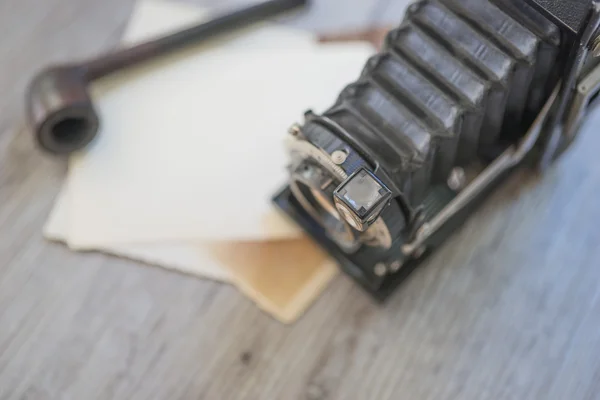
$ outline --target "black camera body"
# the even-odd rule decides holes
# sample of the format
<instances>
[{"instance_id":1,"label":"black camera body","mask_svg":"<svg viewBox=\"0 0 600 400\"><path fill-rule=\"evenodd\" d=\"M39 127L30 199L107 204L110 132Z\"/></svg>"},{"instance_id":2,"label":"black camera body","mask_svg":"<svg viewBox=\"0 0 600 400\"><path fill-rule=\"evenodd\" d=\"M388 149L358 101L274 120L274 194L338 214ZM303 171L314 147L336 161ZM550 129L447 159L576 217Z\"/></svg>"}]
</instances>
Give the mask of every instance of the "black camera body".
<instances>
[{"instance_id":1,"label":"black camera body","mask_svg":"<svg viewBox=\"0 0 600 400\"><path fill-rule=\"evenodd\" d=\"M382 51L367 61L361 76L343 90L335 103L320 116L308 110L303 125L293 125L286 140L290 157L290 182L274 199L276 204L297 223L340 264L341 268L377 298L383 299L464 221L480 201L515 168L526 166L547 166L572 143L600 88L600 68L594 54L600 51L600 5L592 0L421 0L410 5L401 25L389 33Z\"/></svg>"}]
</instances>

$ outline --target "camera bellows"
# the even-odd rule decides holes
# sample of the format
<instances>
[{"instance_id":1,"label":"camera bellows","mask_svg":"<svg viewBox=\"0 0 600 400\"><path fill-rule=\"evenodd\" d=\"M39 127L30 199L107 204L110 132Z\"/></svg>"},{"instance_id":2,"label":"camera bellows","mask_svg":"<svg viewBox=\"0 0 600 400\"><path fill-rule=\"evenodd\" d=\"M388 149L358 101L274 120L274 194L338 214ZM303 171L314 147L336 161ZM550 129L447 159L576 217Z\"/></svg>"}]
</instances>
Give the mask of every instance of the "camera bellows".
<instances>
[{"instance_id":1,"label":"camera bellows","mask_svg":"<svg viewBox=\"0 0 600 400\"><path fill-rule=\"evenodd\" d=\"M291 164L296 166L309 160L327 172L330 179L322 184L313 184L307 192L283 190L275 201L339 261L343 269L375 295L384 296L458 227L485 190L515 161L509 157L524 136L534 140L554 98L549 96L557 85L563 64L559 60L569 42L561 43L562 32L521 0L422 0L412 4L400 25L388 34L382 51L368 60L358 79L343 90L332 107L319 116L309 112L304 125L298 127L288 141ZM333 212L322 206L319 219L311 218L303 204L316 204L318 199L326 199L332 186L336 186ZM329 222L338 227L350 227L349 241L339 239L338 231ZM291 168L290 187L303 178Z\"/></svg>"},{"instance_id":2,"label":"camera bellows","mask_svg":"<svg viewBox=\"0 0 600 400\"><path fill-rule=\"evenodd\" d=\"M550 33L542 37L535 33L549 30L538 21L532 30L513 18L491 2L479 0L424 0L411 6L401 26L389 33L383 51L369 60L358 82L349 86L325 115L346 128L356 140L384 160L392 160L391 173L398 186L411 190L404 195L416 208L434 185L445 182L454 167L467 165L479 158L490 159L506 141L515 140L524 123L530 122L531 114L537 112L548 91L553 66L538 62L538 57L547 60L556 56L557 48L550 45ZM348 124L348 118L359 120L356 124ZM414 170L418 160L421 171Z\"/></svg>"}]
</instances>

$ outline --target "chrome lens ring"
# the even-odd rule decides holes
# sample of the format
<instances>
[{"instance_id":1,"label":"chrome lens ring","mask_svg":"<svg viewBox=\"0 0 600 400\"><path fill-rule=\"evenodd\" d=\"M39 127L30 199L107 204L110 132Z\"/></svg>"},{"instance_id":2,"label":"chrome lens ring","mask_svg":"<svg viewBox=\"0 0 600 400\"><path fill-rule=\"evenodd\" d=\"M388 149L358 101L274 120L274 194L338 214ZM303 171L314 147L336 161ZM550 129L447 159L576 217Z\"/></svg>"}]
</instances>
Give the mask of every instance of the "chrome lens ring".
<instances>
[{"instance_id":1,"label":"chrome lens ring","mask_svg":"<svg viewBox=\"0 0 600 400\"><path fill-rule=\"evenodd\" d=\"M339 215L333 201L333 193L339 183L330 174L325 171L318 165L305 159L298 167L293 170L290 182L290 188L294 196L306 211L327 231L328 235L346 251L355 251L360 247L360 243L358 233L353 230Z\"/></svg>"},{"instance_id":2,"label":"chrome lens ring","mask_svg":"<svg viewBox=\"0 0 600 400\"><path fill-rule=\"evenodd\" d=\"M288 135L285 142L286 146L294 165L297 165L308 160L321 168L324 172L332 177L335 182L341 182L348 178L348 176L344 169L337 165L331 160L330 155L306 140L301 138L297 133L293 135ZM360 233L353 231L354 233L359 235L359 241L363 244L374 247L389 249L392 244L392 238L389 229L384 220L380 216L369 228L366 232ZM294 189L293 177L294 173L292 169L292 178L290 181L290 187L295 197L302 203L302 195L296 195L297 189ZM314 213L307 209L308 212L314 217ZM301 205L306 208L305 204Z\"/></svg>"}]
</instances>

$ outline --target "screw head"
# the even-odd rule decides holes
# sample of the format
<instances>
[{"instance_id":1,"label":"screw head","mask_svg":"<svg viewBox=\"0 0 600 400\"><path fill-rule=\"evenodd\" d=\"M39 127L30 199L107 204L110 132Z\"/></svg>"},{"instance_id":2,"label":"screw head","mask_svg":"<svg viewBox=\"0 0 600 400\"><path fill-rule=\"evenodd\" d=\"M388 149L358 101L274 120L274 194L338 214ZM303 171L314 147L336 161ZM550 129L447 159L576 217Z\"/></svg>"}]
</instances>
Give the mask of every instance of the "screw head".
<instances>
[{"instance_id":1,"label":"screw head","mask_svg":"<svg viewBox=\"0 0 600 400\"><path fill-rule=\"evenodd\" d=\"M417 236L424 236L429 234L430 232L430 226L428 222L426 222L418 229L417 234Z\"/></svg>"},{"instance_id":2,"label":"screw head","mask_svg":"<svg viewBox=\"0 0 600 400\"><path fill-rule=\"evenodd\" d=\"M337 165L339 165L343 164L346 160L348 156L347 152L343 150L336 150L331 154L331 158L333 162Z\"/></svg>"},{"instance_id":3,"label":"screw head","mask_svg":"<svg viewBox=\"0 0 600 400\"><path fill-rule=\"evenodd\" d=\"M383 263L377 263L374 268L374 272L376 276L382 277L386 275L387 273L387 266Z\"/></svg>"},{"instance_id":4,"label":"screw head","mask_svg":"<svg viewBox=\"0 0 600 400\"><path fill-rule=\"evenodd\" d=\"M301 128L299 124L296 123L289 127L288 132L290 134L294 136L296 136L300 134L301 132Z\"/></svg>"},{"instance_id":5,"label":"screw head","mask_svg":"<svg viewBox=\"0 0 600 400\"><path fill-rule=\"evenodd\" d=\"M599 57L600 55L600 37L593 42L592 52L594 57Z\"/></svg>"},{"instance_id":6,"label":"screw head","mask_svg":"<svg viewBox=\"0 0 600 400\"><path fill-rule=\"evenodd\" d=\"M396 272L400 270L403 264L402 263L400 260L396 260L390 264L390 268L391 272Z\"/></svg>"},{"instance_id":7,"label":"screw head","mask_svg":"<svg viewBox=\"0 0 600 400\"><path fill-rule=\"evenodd\" d=\"M417 259L421 257L422 257L426 250L426 248L423 244L423 246L421 246L414 251L413 256L416 260Z\"/></svg>"},{"instance_id":8,"label":"screw head","mask_svg":"<svg viewBox=\"0 0 600 400\"><path fill-rule=\"evenodd\" d=\"M466 177L464 169L460 167L455 167L451 172L448 178L447 183L448 187L454 191L458 191L464 188L466 181Z\"/></svg>"}]
</instances>

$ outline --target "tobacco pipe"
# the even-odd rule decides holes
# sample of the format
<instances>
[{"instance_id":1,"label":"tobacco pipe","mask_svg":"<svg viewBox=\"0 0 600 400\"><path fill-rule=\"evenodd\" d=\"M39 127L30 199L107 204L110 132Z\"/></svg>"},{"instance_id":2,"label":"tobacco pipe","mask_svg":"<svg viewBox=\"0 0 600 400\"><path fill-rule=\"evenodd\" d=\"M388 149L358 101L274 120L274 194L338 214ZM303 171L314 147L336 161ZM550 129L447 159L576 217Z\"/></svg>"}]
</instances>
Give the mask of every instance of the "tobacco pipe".
<instances>
[{"instance_id":1,"label":"tobacco pipe","mask_svg":"<svg viewBox=\"0 0 600 400\"><path fill-rule=\"evenodd\" d=\"M85 147L96 136L100 123L99 119L88 91L88 84L92 81L151 59L159 57L188 45L211 39L218 35L238 29L289 10L305 5L308 0L270 0L248 7L172 34L111 53L87 61L50 67L43 70L32 80L27 93L27 115L37 142L47 152L58 154L66 154Z\"/></svg>"}]
</instances>

